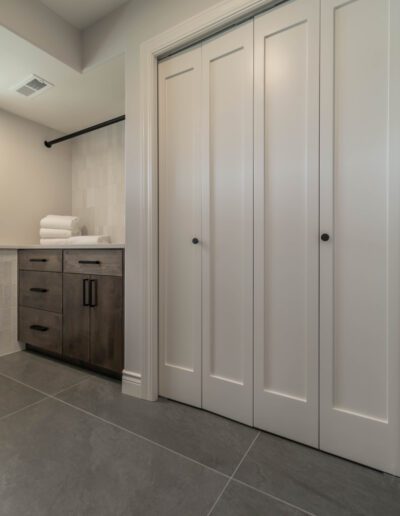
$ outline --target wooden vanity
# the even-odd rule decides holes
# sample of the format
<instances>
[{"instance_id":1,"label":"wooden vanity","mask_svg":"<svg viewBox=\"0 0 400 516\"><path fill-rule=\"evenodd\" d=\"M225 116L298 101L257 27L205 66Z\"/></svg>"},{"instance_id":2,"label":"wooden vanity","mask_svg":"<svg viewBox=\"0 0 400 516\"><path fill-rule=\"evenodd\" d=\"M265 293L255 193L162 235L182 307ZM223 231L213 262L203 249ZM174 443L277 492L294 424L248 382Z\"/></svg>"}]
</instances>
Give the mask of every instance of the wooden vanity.
<instances>
[{"instance_id":1,"label":"wooden vanity","mask_svg":"<svg viewBox=\"0 0 400 516\"><path fill-rule=\"evenodd\" d=\"M124 249L23 249L18 252L19 286L18 331L20 340L29 347L93 369L120 377L123 369L124 343L124 284L123 280L124 262Z\"/></svg>"}]
</instances>

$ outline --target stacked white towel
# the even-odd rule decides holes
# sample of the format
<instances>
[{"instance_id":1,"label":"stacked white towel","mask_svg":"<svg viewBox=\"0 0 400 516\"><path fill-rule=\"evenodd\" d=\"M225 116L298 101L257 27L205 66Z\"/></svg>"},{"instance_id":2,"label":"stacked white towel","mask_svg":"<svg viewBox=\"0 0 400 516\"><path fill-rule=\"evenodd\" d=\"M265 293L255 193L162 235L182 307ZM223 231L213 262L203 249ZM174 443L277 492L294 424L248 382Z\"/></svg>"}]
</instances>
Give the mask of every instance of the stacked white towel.
<instances>
[{"instance_id":1,"label":"stacked white towel","mask_svg":"<svg viewBox=\"0 0 400 516\"><path fill-rule=\"evenodd\" d=\"M106 235L89 235L81 236L81 230L79 218L74 216L47 215L40 222L40 244L45 246L58 245L56 246L73 245L87 245L106 244L110 243L110 237Z\"/></svg>"},{"instance_id":2,"label":"stacked white towel","mask_svg":"<svg viewBox=\"0 0 400 516\"><path fill-rule=\"evenodd\" d=\"M43 245L64 245L66 240L68 240L72 237L80 235L81 233L79 218L74 216L48 215L40 221L40 243Z\"/></svg>"},{"instance_id":3,"label":"stacked white towel","mask_svg":"<svg viewBox=\"0 0 400 516\"><path fill-rule=\"evenodd\" d=\"M69 231L76 234L80 232L80 225L79 218L75 216L48 215L47 215L40 222L40 228L43 229L58 230Z\"/></svg>"},{"instance_id":4,"label":"stacked white towel","mask_svg":"<svg viewBox=\"0 0 400 516\"><path fill-rule=\"evenodd\" d=\"M59 229L41 228L40 231L40 238L49 239L64 239L79 235L81 233L78 231L73 231L65 229Z\"/></svg>"}]
</instances>

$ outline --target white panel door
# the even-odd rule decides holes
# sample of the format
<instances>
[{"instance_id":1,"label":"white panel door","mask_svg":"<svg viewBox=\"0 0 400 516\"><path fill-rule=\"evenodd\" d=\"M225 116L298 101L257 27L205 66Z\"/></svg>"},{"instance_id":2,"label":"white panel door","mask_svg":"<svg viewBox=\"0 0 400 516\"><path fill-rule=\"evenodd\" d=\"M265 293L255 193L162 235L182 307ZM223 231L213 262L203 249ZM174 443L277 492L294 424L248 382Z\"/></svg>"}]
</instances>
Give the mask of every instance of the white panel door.
<instances>
[{"instance_id":1,"label":"white panel door","mask_svg":"<svg viewBox=\"0 0 400 516\"><path fill-rule=\"evenodd\" d=\"M201 46L173 57L159 64L159 394L196 406L201 406L201 247L192 243L193 238L201 239L201 189L200 144Z\"/></svg>"},{"instance_id":2,"label":"white panel door","mask_svg":"<svg viewBox=\"0 0 400 516\"><path fill-rule=\"evenodd\" d=\"M400 474L400 439L399 435L400 399L400 282L400 2L396 0L326 0L322 2L321 77L321 231L331 235L331 240L321 243L321 448L328 451L389 472Z\"/></svg>"},{"instance_id":3,"label":"white panel door","mask_svg":"<svg viewBox=\"0 0 400 516\"><path fill-rule=\"evenodd\" d=\"M298 0L255 18L255 228L255 263L254 286L255 290L254 393L254 416L255 426L313 446L318 446L318 289L319 216L319 0Z\"/></svg>"},{"instance_id":4,"label":"white panel door","mask_svg":"<svg viewBox=\"0 0 400 516\"><path fill-rule=\"evenodd\" d=\"M203 266L203 408L248 424L253 425L253 20L203 44L202 87L203 137L202 156L203 198L203 237L202 244Z\"/></svg>"}]
</instances>

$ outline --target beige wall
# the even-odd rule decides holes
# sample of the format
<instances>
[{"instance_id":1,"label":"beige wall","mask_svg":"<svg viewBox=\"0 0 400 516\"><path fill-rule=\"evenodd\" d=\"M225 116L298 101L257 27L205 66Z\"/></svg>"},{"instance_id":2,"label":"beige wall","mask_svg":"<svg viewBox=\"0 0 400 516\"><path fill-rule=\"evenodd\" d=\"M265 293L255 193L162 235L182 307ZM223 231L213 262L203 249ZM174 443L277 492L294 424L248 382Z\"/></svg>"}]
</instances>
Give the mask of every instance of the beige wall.
<instances>
[{"instance_id":1,"label":"beige wall","mask_svg":"<svg viewBox=\"0 0 400 516\"><path fill-rule=\"evenodd\" d=\"M72 140L72 211L74 215L79 216L83 226L83 234L104 234L110 236L112 243L125 243L125 179L124 156L124 123L117 123Z\"/></svg>"},{"instance_id":2,"label":"beige wall","mask_svg":"<svg viewBox=\"0 0 400 516\"><path fill-rule=\"evenodd\" d=\"M67 143L48 149L43 145L44 140L56 137L60 134L48 128L1 110L0 111L0 244L26 245L39 242L39 220L48 213L61 214L67 214L71 212L71 145Z\"/></svg>"}]
</instances>

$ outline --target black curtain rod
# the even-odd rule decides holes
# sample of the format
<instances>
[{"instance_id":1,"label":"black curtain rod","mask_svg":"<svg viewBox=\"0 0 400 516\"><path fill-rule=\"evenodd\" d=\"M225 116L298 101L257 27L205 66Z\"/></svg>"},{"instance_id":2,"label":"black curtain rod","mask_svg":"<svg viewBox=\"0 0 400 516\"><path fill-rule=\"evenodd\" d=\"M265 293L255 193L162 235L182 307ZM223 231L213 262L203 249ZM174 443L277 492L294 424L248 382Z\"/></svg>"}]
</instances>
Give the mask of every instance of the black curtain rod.
<instances>
[{"instance_id":1,"label":"black curtain rod","mask_svg":"<svg viewBox=\"0 0 400 516\"><path fill-rule=\"evenodd\" d=\"M117 117L95 125L89 127L81 130L61 137L50 141L45 141L44 144L47 148L51 148L55 144L61 143L62 142L76 137L96 130L105 127L125 120L126 116L122 114L122 116Z\"/></svg>"}]
</instances>

